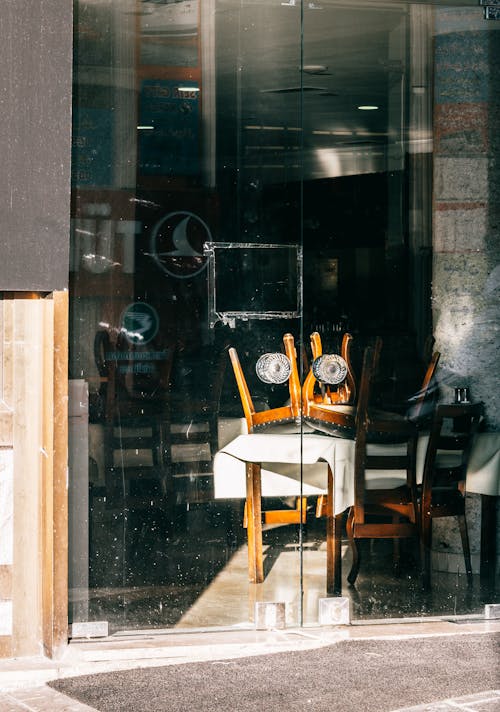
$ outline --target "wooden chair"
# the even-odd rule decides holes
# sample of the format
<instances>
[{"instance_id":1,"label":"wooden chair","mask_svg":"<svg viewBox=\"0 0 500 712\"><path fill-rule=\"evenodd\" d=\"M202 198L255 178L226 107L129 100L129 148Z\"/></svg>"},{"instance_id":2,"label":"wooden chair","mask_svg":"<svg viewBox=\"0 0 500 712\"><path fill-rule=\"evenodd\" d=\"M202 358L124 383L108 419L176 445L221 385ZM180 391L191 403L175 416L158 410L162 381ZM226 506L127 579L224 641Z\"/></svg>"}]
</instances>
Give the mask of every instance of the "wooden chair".
<instances>
[{"instance_id":1,"label":"wooden chair","mask_svg":"<svg viewBox=\"0 0 500 712\"><path fill-rule=\"evenodd\" d=\"M101 330L96 333L94 344L94 354L101 381L101 396L103 400L104 463L105 475L106 503L107 508L122 507L125 499L129 508L150 510L156 508L170 511L173 503L172 494L171 472L168 462L165 424L168 420L168 401L169 383L174 351L171 347L160 349L154 354L155 358L147 364L155 370L135 373L134 368L137 363L143 364L142 358L135 360L133 356L148 355L142 348L128 344L121 336L113 343L107 331Z\"/></svg>"},{"instance_id":2,"label":"wooden chair","mask_svg":"<svg viewBox=\"0 0 500 712\"><path fill-rule=\"evenodd\" d=\"M235 348L229 348L229 354L237 385L247 426L248 433L253 433L267 431L274 426L293 423L300 419L300 410L301 390L298 372L296 351L293 336L287 332L283 338L285 353L290 363L290 374L288 379L289 393L290 398L289 403L280 407L256 412L251 394ZM307 497L296 498L296 505L294 509L271 510L262 511L263 522L267 524L283 523L288 524L306 523ZM248 520L248 500L244 510L243 525L247 528Z\"/></svg>"},{"instance_id":3,"label":"wooden chair","mask_svg":"<svg viewBox=\"0 0 500 712\"><path fill-rule=\"evenodd\" d=\"M347 374L344 381L334 387L329 384L320 384L320 393L317 392L318 382L314 373L312 365L308 370L302 389L302 399L304 404L316 404L331 405L350 404L354 402L356 394L356 387L354 374L351 361L351 346L353 338L351 334L345 333L342 340L340 356L343 358L347 366ZM320 358L323 354L321 335L317 332L313 332L310 337L311 350L313 362Z\"/></svg>"},{"instance_id":4,"label":"wooden chair","mask_svg":"<svg viewBox=\"0 0 500 712\"><path fill-rule=\"evenodd\" d=\"M225 340L201 349L185 358L178 352L172 368L171 384L168 403L168 420L165 424L166 453L175 488L176 504L180 504L184 507L191 504L213 501L213 459L219 448L218 432L220 403L224 380L228 364L228 345Z\"/></svg>"},{"instance_id":5,"label":"wooden chair","mask_svg":"<svg viewBox=\"0 0 500 712\"><path fill-rule=\"evenodd\" d=\"M345 333L342 340L340 354L347 366L347 374L345 380L333 389L327 384L320 384L320 393L316 392L319 385L311 364L308 370L302 388L302 412L306 423L321 431L335 435L354 436L355 412L353 405L356 395L356 384L351 359L352 334ZM313 361L320 358L323 354L321 335L317 332L313 332L310 337L311 349ZM317 498L316 507L316 518L326 516L328 503L326 495L321 495Z\"/></svg>"},{"instance_id":6,"label":"wooden chair","mask_svg":"<svg viewBox=\"0 0 500 712\"><path fill-rule=\"evenodd\" d=\"M436 351L431 355L425 372L422 384L420 389L416 395L407 413L409 419L417 425L420 429L430 424L434 407L433 407L437 394L437 387L435 381L435 377L440 358L440 352Z\"/></svg>"},{"instance_id":7,"label":"wooden chair","mask_svg":"<svg viewBox=\"0 0 500 712\"><path fill-rule=\"evenodd\" d=\"M467 467L475 435L479 428L484 412L483 403L476 404L463 404L437 405L433 419L426 453L420 499L421 536L424 588L430 588L432 525L433 518L454 516L458 518L463 550L466 572L469 583L473 581L469 542L465 511L465 484Z\"/></svg>"},{"instance_id":8,"label":"wooden chair","mask_svg":"<svg viewBox=\"0 0 500 712\"><path fill-rule=\"evenodd\" d=\"M403 416L370 409L369 403L371 387L378 363L382 340L377 339L375 345L365 348L356 414L354 492L354 505L350 508L346 527L352 550L353 557L352 566L348 578L349 583L354 584L358 574L360 563L360 555L357 543L359 539L389 538L398 541L402 538L417 538L419 529L416 481L416 463L417 427ZM370 470L385 471L381 479L367 476ZM407 472L404 480L401 475L390 477L391 471ZM399 550L397 546L394 551L398 556Z\"/></svg>"},{"instance_id":9,"label":"wooden chair","mask_svg":"<svg viewBox=\"0 0 500 712\"><path fill-rule=\"evenodd\" d=\"M300 416L300 408L301 390L297 364L297 359L293 336L285 333L283 340L286 355L290 363L290 375L288 379L290 402L280 407L257 412L240 363L237 350L233 347L228 350L235 377L247 427L249 433L261 431L273 425L295 422Z\"/></svg>"}]
</instances>

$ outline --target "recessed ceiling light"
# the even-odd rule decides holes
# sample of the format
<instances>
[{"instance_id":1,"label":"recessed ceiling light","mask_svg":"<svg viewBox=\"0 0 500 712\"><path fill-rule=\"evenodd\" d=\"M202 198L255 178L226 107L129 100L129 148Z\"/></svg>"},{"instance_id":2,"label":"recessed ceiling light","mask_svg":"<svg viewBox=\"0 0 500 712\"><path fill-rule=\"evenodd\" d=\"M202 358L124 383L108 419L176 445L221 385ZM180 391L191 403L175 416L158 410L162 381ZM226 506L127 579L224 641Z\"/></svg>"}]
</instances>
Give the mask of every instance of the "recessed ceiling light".
<instances>
[{"instance_id":1,"label":"recessed ceiling light","mask_svg":"<svg viewBox=\"0 0 500 712\"><path fill-rule=\"evenodd\" d=\"M375 105L360 105L356 108L358 108L358 110L368 111L377 110L379 109L379 107Z\"/></svg>"},{"instance_id":2,"label":"recessed ceiling light","mask_svg":"<svg viewBox=\"0 0 500 712\"><path fill-rule=\"evenodd\" d=\"M324 65L317 64L307 64L303 66L303 72L314 75L320 75L331 74L328 70L328 66Z\"/></svg>"},{"instance_id":3,"label":"recessed ceiling light","mask_svg":"<svg viewBox=\"0 0 500 712\"><path fill-rule=\"evenodd\" d=\"M198 86L179 86L178 89L179 92L187 92L185 93L192 92L199 92L200 90Z\"/></svg>"}]
</instances>

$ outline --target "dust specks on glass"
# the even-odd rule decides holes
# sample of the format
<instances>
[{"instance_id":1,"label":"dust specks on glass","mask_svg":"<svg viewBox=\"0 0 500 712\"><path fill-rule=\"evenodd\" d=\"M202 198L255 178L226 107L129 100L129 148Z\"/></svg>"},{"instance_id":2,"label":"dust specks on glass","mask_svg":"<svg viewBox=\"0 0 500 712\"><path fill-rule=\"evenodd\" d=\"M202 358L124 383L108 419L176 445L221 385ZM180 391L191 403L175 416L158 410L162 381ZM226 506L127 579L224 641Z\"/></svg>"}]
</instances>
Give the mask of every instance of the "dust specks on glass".
<instances>
[{"instance_id":1,"label":"dust specks on glass","mask_svg":"<svg viewBox=\"0 0 500 712\"><path fill-rule=\"evenodd\" d=\"M479 50L445 62L467 9L437 11L435 3L319 3L176 0L115 0L105 3L75 1L75 27L70 294L70 615L73 622L108 622L110 631L152 628L254 627L256 603L284 600L286 625L318 625L318 605L326 595L328 518L327 476L324 462L276 463L275 449L312 434L302 418L305 393L316 408L333 409L348 372L341 354L344 334L352 335L350 393L359 385L364 347L378 334L384 338L374 394L374 407L403 417L410 401L418 400L432 342L431 273L437 269L433 289L451 272L443 260L460 248L463 233L442 228L438 261L433 263L431 223L432 150L447 156L486 142L486 118L477 114L486 82L469 82ZM440 568L432 595L419 590L418 552L403 541L398 576L394 576L392 542L361 542L365 561L355 587L340 583L355 618L467 614L479 611L485 590L466 588L452 539L448 549L434 553ZM260 432L273 440L257 481L248 474L253 469L224 450L247 433L245 409L228 354L236 348L249 392L248 408L257 414L273 410L282 430ZM436 222L482 210L481 196L470 205L456 194L440 204ZM478 100L461 117L468 127L457 132L453 107L462 106L454 66ZM458 335L468 305L454 276L449 310ZM461 403L478 393L466 373L450 373ZM347 510L336 522L344 566L349 569ZM261 488L260 512L245 506L247 479ZM442 158L437 182L463 185ZM263 583L251 583L256 550L262 551ZM283 335L292 334L296 368L285 353ZM255 547L256 520L262 521L262 547ZM344 439L346 473L355 460ZM311 347L313 333L321 334L321 353ZM440 35L433 56L434 28ZM442 122L433 133L432 115ZM312 372L311 393L304 384ZM345 489L354 497L353 481Z\"/></svg>"}]
</instances>

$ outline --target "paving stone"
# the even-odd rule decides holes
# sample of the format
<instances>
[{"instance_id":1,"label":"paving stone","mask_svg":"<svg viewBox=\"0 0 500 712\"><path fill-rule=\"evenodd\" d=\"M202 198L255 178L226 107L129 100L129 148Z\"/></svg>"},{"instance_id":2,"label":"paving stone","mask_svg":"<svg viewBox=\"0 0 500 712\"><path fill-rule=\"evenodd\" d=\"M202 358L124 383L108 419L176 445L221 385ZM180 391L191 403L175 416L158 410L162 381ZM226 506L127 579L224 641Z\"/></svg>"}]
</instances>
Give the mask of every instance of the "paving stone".
<instances>
[{"instance_id":1,"label":"paving stone","mask_svg":"<svg viewBox=\"0 0 500 712\"><path fill-rule=\"evenodd\" d=\"M494 712L500 708L500 690L491 690L461 697L399 709L393 712L456 712L460 710L463 712Z\"/></svg>"},{"instance_id":2,"label":"paving stone","mask_svg":"<svg viewBox=\"0 0 500 712\"><path fill-rule=\"evenodd\" d=\"M0 712L82 712L95 712L95 709L77 701L48 687L45 686L40 688L17 690L7 694L0 695Z\"/></svg>"}]
</instances>

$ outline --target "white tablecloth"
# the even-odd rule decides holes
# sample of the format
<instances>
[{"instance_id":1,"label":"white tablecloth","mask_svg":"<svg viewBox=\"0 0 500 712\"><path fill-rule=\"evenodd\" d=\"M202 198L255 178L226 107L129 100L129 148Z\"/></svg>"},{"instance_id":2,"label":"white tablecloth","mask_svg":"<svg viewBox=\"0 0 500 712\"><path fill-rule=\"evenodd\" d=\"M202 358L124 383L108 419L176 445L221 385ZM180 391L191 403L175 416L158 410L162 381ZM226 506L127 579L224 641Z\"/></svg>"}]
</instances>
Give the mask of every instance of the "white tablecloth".
<instances>
[{"instance_id":1,"label":"white tablecloth","mask_svg":"<svg viewBox=\"0 0 500 712\"><path fill-rule=\"evenodd\" d=\"M305 496L323 494L327 492L327 473L329 464L335 476L335 513L340 513L348 507L354 495L352 476L354 464L354 450L352 441L320 435L307 434L302 437L296 434L253 434L239 436L216 454L214 462L214 485L216 498L241 498L246 496L246 462L257 462L262 464L261 479L263 497Z\"/></svg>"},{"instance_id":2,"label":"white tablecloth","mask_svg":"<svg viewBox=\"0 0 500 712\"><path fill-rule=\"evenodd\" d=\"M334 512L338 515L354 503L354 441L307 432L302 435L273 428L273 432L244 435L240 435L225 445L216 455L214 461L214 477L215 499L246 498L246 462L256 462L262 465L262 497L273 497L304 496L325 494L327 485L327 468L329 463L334 475ZM467 491L494 496L500 496L500 433L482 433L476 438L467 473ZM396 486L405 481L405 473L390 473L370 471L367 476L367 486L381 486L382 482L387 486ZM421 481L427 443L427 437L419 437L417 457L417 481ZM387 445L371 445L368 452L387 452ZM395 449L402 446L389 446Z\"/></svg>"}]
</instances>

